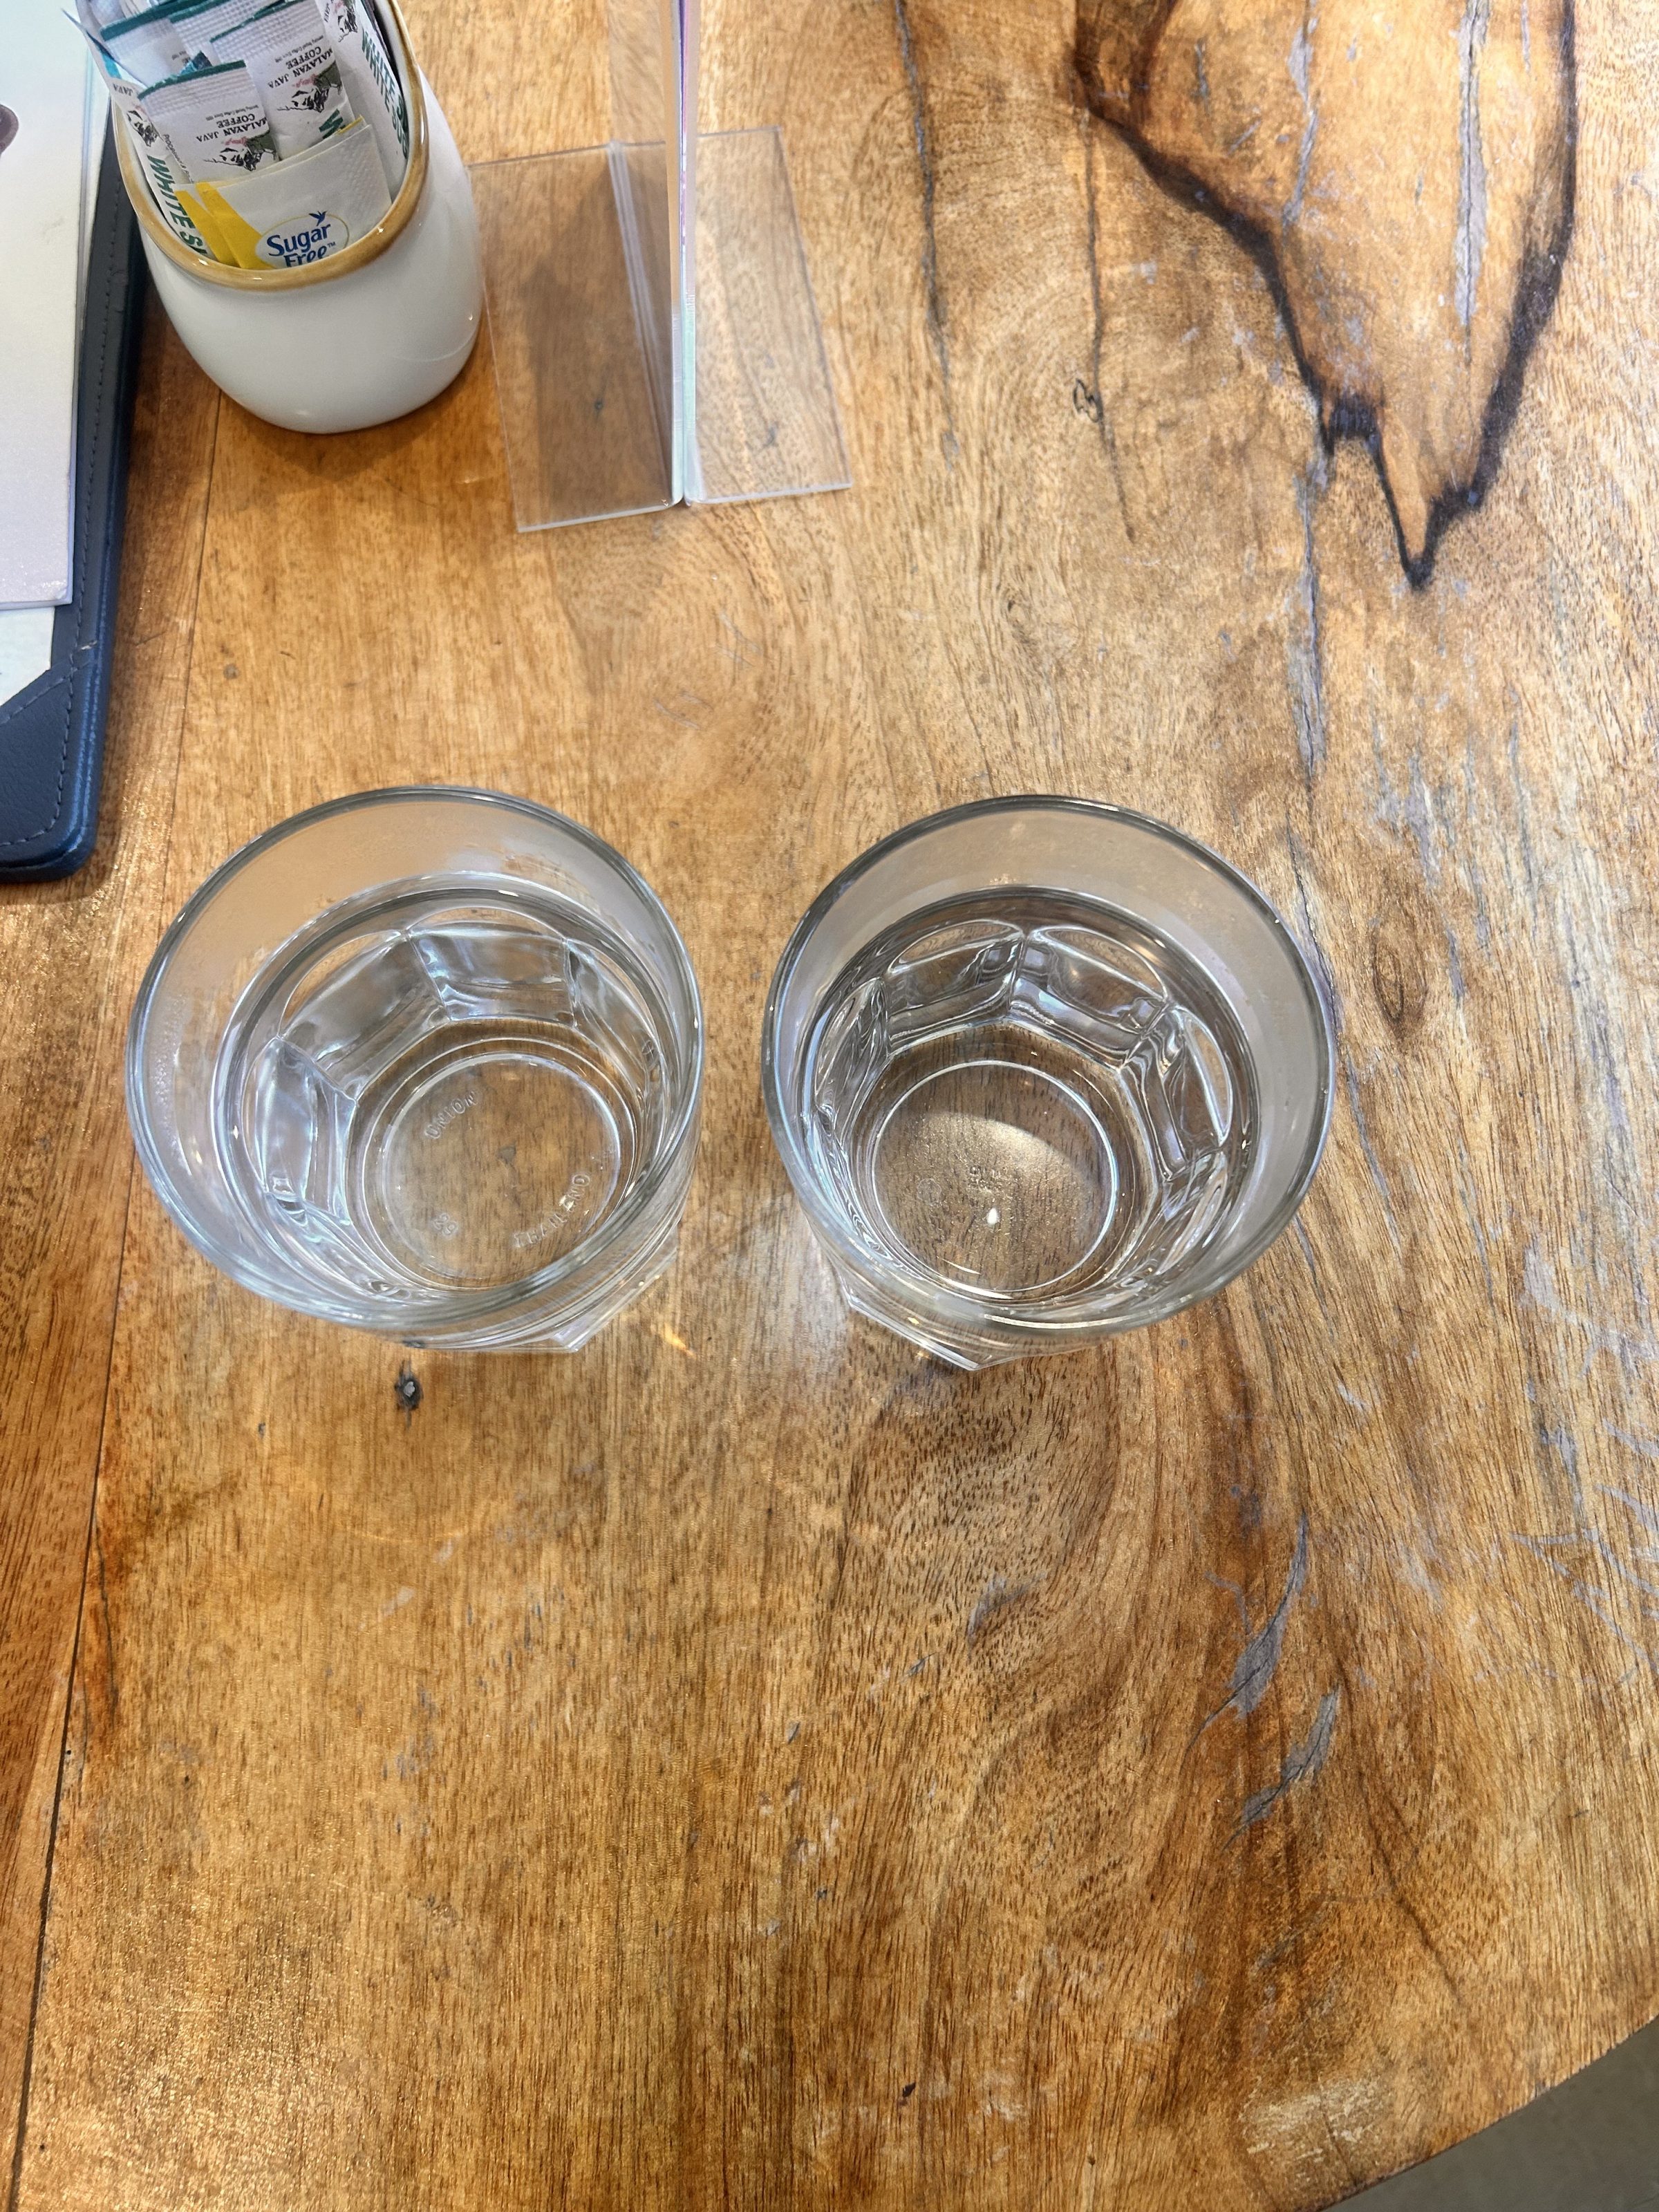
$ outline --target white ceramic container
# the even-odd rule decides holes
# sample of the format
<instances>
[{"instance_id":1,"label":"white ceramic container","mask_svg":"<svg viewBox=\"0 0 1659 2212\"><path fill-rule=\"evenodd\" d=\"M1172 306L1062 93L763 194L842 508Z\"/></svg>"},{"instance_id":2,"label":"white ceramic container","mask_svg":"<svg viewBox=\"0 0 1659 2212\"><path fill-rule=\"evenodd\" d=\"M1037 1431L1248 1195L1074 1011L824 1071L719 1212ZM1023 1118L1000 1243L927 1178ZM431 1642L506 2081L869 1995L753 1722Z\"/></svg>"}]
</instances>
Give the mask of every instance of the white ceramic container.
<instances>
[{"instance_id":1,"label":"white ceramic container","mask_svg":"<svg viewBox=\"0 0 1659 2212\"><path fill-rule=\"evenodd\" d=\"M412 61L402 19L392 0L383 0L382 13L395 44L410 112L410 149L406 171L389 211L375 228L325 260L293 269L252 270L204 261L176 239L159 216L123 131L117 132L124 174L139 222L151 278L184 344L204 371L234 400L274 425L310 432L351 431L398 417L435 397L460 373L476 342L483 311L480 252L470 180L439 104Z\"/></svg>"}]
</instances>

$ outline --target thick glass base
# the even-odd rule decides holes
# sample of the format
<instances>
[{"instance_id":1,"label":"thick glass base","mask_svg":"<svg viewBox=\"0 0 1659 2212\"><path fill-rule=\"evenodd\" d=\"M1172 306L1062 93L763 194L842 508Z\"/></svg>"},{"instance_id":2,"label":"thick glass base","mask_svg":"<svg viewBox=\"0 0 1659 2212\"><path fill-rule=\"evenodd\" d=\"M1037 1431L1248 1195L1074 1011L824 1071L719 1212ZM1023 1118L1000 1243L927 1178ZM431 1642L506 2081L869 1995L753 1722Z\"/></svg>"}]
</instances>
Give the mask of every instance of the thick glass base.
<instances>
[{"instance_id":1,"label":"thick glass base","mask_svg":"<svg viewBox=\"0 0 1659 2212\"><path fill-rule=\"evenodd\" d=\"M577 1352L671 1268L678 1249L679 1215L676 1211L652 1249L629 1255L626 1271L593 1286L580 1305L561 1304L556 1316L531 1310L514 1312L496 1324L459 1332L404 1335L398 1339L412 1349L441 1349L448 1351Z\"/></svg>"}]
</instances>

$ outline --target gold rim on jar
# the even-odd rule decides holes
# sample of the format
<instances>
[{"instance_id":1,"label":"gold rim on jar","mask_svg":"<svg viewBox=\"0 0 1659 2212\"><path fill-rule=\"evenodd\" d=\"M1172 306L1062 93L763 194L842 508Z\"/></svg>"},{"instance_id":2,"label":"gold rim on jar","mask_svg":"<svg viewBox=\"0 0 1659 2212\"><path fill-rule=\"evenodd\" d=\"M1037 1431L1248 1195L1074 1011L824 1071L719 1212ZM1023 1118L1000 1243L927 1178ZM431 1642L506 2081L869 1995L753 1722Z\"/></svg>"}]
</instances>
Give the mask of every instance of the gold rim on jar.
<instances>
[{"instance_id":1,"label":"gold rim on jar","mask_svg":"<svg viewBox=\"0 0 1659 2212\"><path fill-rule=\"evenodd\" d=\"M255 294L278 293L343 276L369 264L394 242L411 217L425 184L429 158L427 118L419 74L413 63L406 27L397 0L378 0L398 48L397 58L408 112L410 143L404 175L386 213L375 226L337 254L292 269L251 270L204 258L185 246L162 221L123 127L115 127L118 155L127 193L146 238L165 258L201 283Z\"/></svg>"}]
</instances>

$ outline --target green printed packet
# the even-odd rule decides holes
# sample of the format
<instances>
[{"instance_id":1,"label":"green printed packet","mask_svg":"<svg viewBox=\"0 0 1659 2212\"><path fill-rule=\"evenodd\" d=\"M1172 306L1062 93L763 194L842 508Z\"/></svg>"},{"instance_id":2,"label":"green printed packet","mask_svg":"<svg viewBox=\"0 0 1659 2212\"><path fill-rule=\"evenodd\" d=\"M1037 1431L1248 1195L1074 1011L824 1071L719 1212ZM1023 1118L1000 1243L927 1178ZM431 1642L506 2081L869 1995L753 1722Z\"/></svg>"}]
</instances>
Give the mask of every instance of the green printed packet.
<instances>
[{"instance_id":1,"label":"green printed packet","mask_svg":"<svg viewBox=\"0 0 1659 2212\"><path fill-rule=\"evenodd\" d=\"M269 4L270 0L173 0L173 20L192 58L208 65L216 59L210 49L213 38L239 27Z\"/></svg>"},{"instance_id":2,"label":"green printed packet","mask_svg":"<svg viewBox=\"0 0 1659 2212\"><path fill-rule=\"evenodd\" d=\"M103 33L108 27L123 20L125 11L118 0L76 0L76 11L81 27L86 35L101 46Z\"/></svg>"},{"instance_id":3,"label":"green printed packet","mask_svg":"<svg viewBox=\"0 0 1659 2212\"><path fill-rule=\"evenodd\" d=\"M216 62L245 64L264 101L279 156L285 159L306 150L343 129L356 119L337 58L314 0L277 0L237 27L212 38L211 49Z\"/></svg>"},{"instance_id":4,"label":"green printed packet","mask_svg":"<svg viewBox=\"0 0 1659 2212\"><path fill-rule=\"evenodd\" d=\"M163 220L175 236L191 251L207 259L215 258L209 244L179 199L179 187L189 184L188 173L165 134L145 112L139 88L125 79L106 77L110 99L137 157Z\"/></svg>"},{"instance_id":5,"label":"green printed packet","mask_svg":"<svg viewBox=\"0 0 1659 2212\"><path fill-rule=\"evenodd\" d=\"M354 110L372 129L389 189L395 196L403 179L410 143L408 109L405 95L383 39L364 0L319 0L324 23L334 45Z\"/></svg>"},{"instance_id":6,"label":"green printed packet","mask_svg":"<svg viewBox=\"0 0 1659 2212\"><path fill-rule=\"evenodd\" d=\"M173 0L166 0L166 3L127 18L107 23L98 35L103 46L116 64L123 80L137 84L141 89L171 77L187 65L191 55L175 22Z\"/></svg>"},{"instance_id":7,"label":"green printed packet","mask_svg":"<svg viewBox=\"0 0 1659 2212\"><path fill-rule=\"evenodd\" d=\"M278 154L263 101L246 66L237 62L189 71L145 90L141 99L150 120L167 135L193 183L226 171L249 172L276 162Z\"/></svg>"}]
</instances>

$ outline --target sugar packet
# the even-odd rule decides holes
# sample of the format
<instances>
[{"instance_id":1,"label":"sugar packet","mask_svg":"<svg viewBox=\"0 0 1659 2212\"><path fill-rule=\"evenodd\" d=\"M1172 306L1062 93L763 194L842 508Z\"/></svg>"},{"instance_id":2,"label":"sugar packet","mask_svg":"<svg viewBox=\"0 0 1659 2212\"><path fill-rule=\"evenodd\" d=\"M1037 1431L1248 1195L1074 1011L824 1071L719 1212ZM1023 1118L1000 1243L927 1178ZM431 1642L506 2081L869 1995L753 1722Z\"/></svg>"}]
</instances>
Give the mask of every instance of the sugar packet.
<instances>
[{"instance_id":1,"label":"sugar packet","mask_svg":"<svg viewBox=\"0 0 1659 2212\"><path fill-rule=\"evenodd\" d=\"M250 172L277 161L277 150L264 106L246 66L238 61L191 70L144 90L142 105L152 122L167 135L193 183L223 171Z\"/></svg>"},{"instance_id":2,"label":"sugar packet","mask_svg":"<svg viewBox=\"0 0 1659 2212\"><path fill-rule=\"evenodd\" d=\"M99 29L120 21L155 11L158 0L74 0L84 28Z\"/></svg>"},{"instance_id":3,"label":"sugar packet","mask_svg":"<svg viewBox=\"0 0 1659 2212\"><path fill-rule=\"evenodd\" d=\"M387 214L392 199L371 131L362 118L306 152L244 177L223 173L201 183L201 196L209 215L239 264L252 269L296 268L336 255L374 227Z\"/></svg>"},{"instance_id":4,"label":"sugar packet","mask_svg":"<svg viewBox=\"0 0 1659 2212\"><path fill-rule=\"evenodd\" d=\"M186 66L191 56L174 21L172 0L164 0L164 4L107 24L96 34L104 48L114 61L123 78L143 88L173 76Z\"/></svg>"},{"instance_id":5,"label":"sugar packet","mask_svg":"<svg viewBox=\"0 0 1659 2212\"><path fill-rule=\"evenodd\" d=\"M280 157L288 158L342 131L355 119L337 56L313 0L277 0L236 28L216 36L210 41L215 61L245 63L262 97Z\"/></svg>"},{"instance_id":6,"label":"sugar packet","mask_svg":"<svg viewBox=\"0 0 1659 2212\"><path fill-rule=\"evenodd\" d=\"M189 182L187 173L166 135L145 112L138 87L125 79L106 79L111 102L119 119L117 128L125 128L163 218L174 235L193 252L205 258L217 258L202 228L184 204L183 194Z\"/></svg>"},{"instance_id":7,"label":"sugar packet","mask_svg":"<svg viewBox=\"0 0 1659 2212\"><path fill-rule=\"evenodd\" d=\"M207 65L216 58L211 51L211 40L216 36L239 27L269 4L269 0L174 0L173 13L174 23L192 58Z\"/></svg>"},{"instance_id":8,"label":"sugar packet","mask_svg":"<svg viewBox=\"0 0 1659 2212\"><path fill-rule=\"evenodd\" d=\"M197 184L179 186L179 198L207 242L215 259L227 265L236 266L240 264L216 217L205 202L209 186Z\"/></svg>"},{"instance_id":9,"label":"sugar packet","mask_svg":"<svg viewBox=\"0 0 1659 2212\"><path fill-rule=\"evenodd\" d=\"M404 93L376 23L362 0L319 0L323 21L336 49L353 109L371 125L389 189L395 195L402 181L409 149L409 117ZM234 0L217 0L217 4L234 4Z\"/></svg>"}]
</instances>

